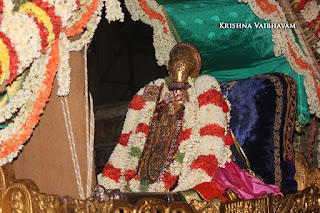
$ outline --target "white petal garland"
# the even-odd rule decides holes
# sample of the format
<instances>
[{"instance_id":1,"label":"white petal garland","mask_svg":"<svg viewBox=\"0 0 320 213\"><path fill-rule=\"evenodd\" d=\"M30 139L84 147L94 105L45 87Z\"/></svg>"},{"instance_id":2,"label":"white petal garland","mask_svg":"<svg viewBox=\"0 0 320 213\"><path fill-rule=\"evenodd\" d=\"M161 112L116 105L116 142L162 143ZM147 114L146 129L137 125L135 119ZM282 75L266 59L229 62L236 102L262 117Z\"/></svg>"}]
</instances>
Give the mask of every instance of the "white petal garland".
<instances>
[{"instance_id":1,"label":"white petal garland","mask_svg":"<svg viewBox=\"0 0 320 213\"><path fill-rule=\"evenodd\" d=\"M126 7L131 14L131 18L135 21L140 20L145 23L153 27L154 33L153 39L154 37L153 43L155 50L155 55L157 62L159 66L163 65L167 65L169 60L169 54L174 45L177 43L169 29L170 29L165 19L165 16L161 10L161 6L154 0L125 0ZM163 21L152 17L152 12L159 14L163 17ZM146 14L143 9L146 4L152 10L148 10L151 14ZM147 3L143 6L141 5Z\"/></svg>"},{"instance_id":2,"label":"white petal garland","mask_svg":"<svg viewBox=\"0 0 320 213\"><path fill-rule=\"evenodd\" d=\"M316 1L314 0L309 2L305 5L305 6L300 12L306 21L306 22L310 22L315 19L316 19L320 11L319 7L318 6Z\"/></svg>"},{"instance_id":3,"label":"white petal garland","mask_svg":"<svg viewBox=\"0 0 320 213\"><path fill-rule=\"evenodd\" d=\"M118 20L122 22L124 21L124 13L122 11L122 7L121 9L120 2L117 0L105 0L106 9L106 13L105 17L108 21L109 22Z\"/></svg>"},{"instance_id":4,"label":"white petal garland","mask_svg":"<svg viewBox=\"0 0 320 213\"><path fill-rule=\"evenodd\" d=\"M180 191L189 189L203 182L211 181L212 177L211 178L203 168L192 169L192 165L198 157L203 156L214 155L218 162L218 166L224 167L225 163L231 161L231 155L230 146L225 145L225 143L220 137L208 135L204 136L200 136L200 128L204 127L208 124L217 124L223 129L229 128L225 125L229 122L230 115L223 112L221 108L211 103L206 104L204 110L199 107L198 96L208 91L216 88L216 91L220 91L220 87L217 81L213 77L207 76L202 76L197 79L195 84L193 79L189 78L189 83L192 87L188 89L189 100L185 105L184 117L182 127L182 131L191 131L190 137L182 140L178 148L178 152L182 159L173 161L170 165L167 173L171 175L179 176L179 180L178 185L174 191ZM107 188L118 188L122 191L139 192L162 192L166 191L165 182L161 180L148 185L141 185L139 180L135 178L126 181L126 172L136 172L141 154L144 148L147 137L146 133L137 131L137 127L141 124L150 126L156 104L154 101L146 101L144 106L140 110L129 107L121 135L127 135L128 139L127 143L123 144L121 137L107 164L111 170L106 170L107 173L119 175L119 180L117 181L102 174L98 174L98 183ZM206 113L206 116L211 119L211 123L199 121L203 117L202 113ZM163 78L149 84L159 86L164 82ZM164 86L160 100L161 101L168 90L167 86ZM144 87L136 94L140 97L143 93ZM217 112L225 116L216 116ZM214 113L215 109L219 111Z\"/></svg>"},{"instance_id":5,"label":"white petal garland","mask_svg":"<svg viewBox=\"0 0 320 213\"><path fill-rule=\"evenodd\" d=\"M20 74L25 68L29 66L34 59L35 58L40 56L41 42L39 29L33 19L26 15L21 13L15 12L11 16L5 17L2 21L0 29L6 36L10 38L13 44L15 44L15 49L17 52L20 65L17 73Z\"/></svg>"}]
</instances>

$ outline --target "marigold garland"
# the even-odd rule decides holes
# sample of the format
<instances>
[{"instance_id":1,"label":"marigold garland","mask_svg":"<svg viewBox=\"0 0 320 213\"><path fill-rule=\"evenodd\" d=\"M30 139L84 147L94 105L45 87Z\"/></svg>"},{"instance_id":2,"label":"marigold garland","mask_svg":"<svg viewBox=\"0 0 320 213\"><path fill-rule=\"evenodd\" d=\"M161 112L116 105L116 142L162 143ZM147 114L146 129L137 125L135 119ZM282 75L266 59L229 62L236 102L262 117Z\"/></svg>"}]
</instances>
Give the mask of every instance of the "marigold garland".
<instances>
[{"instance_id":1,"label":"marigold garland","mask_svg":"<svg viewBox=\"0 0 320 213\"><path fill-rule=\"evenodd\" d=\"M280 14L278 10L277 11L277 6L272 4L269 4L271 3L267 0L256 0L257 4L266 14L270 15L272 13L277 12L278 14L279 16Z\"/></svg>"},{"instance_id":2,"label":"marigold garland","mask_svg":"<svg viewBox=\"0 0 320 213\"><path fill-rule=\"evenodd\" d=\"M320 100L318 94L319 94L318 83L315 79L316 77L311 65L307 61L309 60L295 40L295 37L290 29L278 29L272 28L272 39L275 44L274 49L274 53L276 57L283 55L289 63L292 69L298 74L304 76L304 85L306 89L306 93L308 98L309 109L311 114L316 114L317 117L320 117ZM279 4L279 3L274 0L263 0L264 4L261 4L261 0L238 0L249 4L251 9L260 19L269 20L274 23L287 22L286 17ZM272 14L266 9L265 5L276 5L276 10ZM301 62L308 63L310 67L304 70L304 66L301 66ZM294 50L298 56L295 58L292 54L292 50ZM290 51L289 42L291 46L292 44L292 49Z\"/></svg>"},{"instance_id":3,"label":"marigold garland","mask_svg":"<svg viewBox=\"0 0 320 213\"><path fill-rule=\"evenodd\" d=\"M68 58L68 52L76 47L78 49L91 40L100 19L103 2L98 0L92 1L88 12L81 16L80 21L81 27L87 27L87 30L81 38L81 42L75 42L71 44L63 34L60 34L61 28L66 26L74 20L74 17L79 15L76 10L84 9L79 7L85 3L78 0L64 1L54 1L38 0L23 3L16 12L13 12L13 5L11 0L0 0L0 19L2 23L0 30L0 75L1 85L5 79L10 83L16 78L17 74L21 74L26 67L29 67L32 61L37 61L36 66L31 66L31 70L23 84L22 88L12 99L12 101L0 109L0 120L3 122L10 118L13 113L18 113L11 123L5 128L1 130L0 151L0 164L2 165L12 160L22 148L22 144L29 138L32 133L33 129L39 121L40 116L51 93L53 79L57 71L64 72L60 76L59 87L63 84L70 84L68 76L70 68L65 58ZM63 86L63 91L59 90L61 94L66 94L68 86ZM22 24L23 26L18 28L12 23ZM46 53L50 46L52 45L50 55ZM60 63L60 57L64 58L63 63ZM36 71L34 70L41 67L41 71ZM45 57L40 57L41 54L45 54ZM40 65L41 61L46 63ZM61 81L61 77L66 80ZM46 71L43 69L46 65Z\"/></svg>"},{"instance_id":4,"label":"marigold garland","mask_svg":"<svg viewBox=\"0 0 320 213\"><path fill-rule=\"evenodd\" d=\"M98 6L99 0L92 0L90 7L87 7L87 12L83 14L79 21L69 28L63 28L62 31L63 32L69 37L76 35L83 32L85 27L87 26L88 21L92 18L94 13Z\"/></svg>"},{"instance_id":5,"label":"marigold garland","mask_svg":"<svg viewBox=\"0 0 320 213\"><path fill-rule=\"evenodd\" d=\"M49 99L51 93L53 80L56 73L58 69L58 65L60 61L59 54L59 38L53 42L51 51L49 56L49 60L47 66L47 71L45 75L45 79L42 87L39 94L37 101L34 103L32 112L31 112L27 122L23 125L19 132L15 134L8 140L0 144L0 148L3 152L0 152L0 158L5 158L8 154L13 152L19 150L20 145L21 145L30 138L33 129L37 124L39 122L40 116L43 112L46 103Z\"/></svg>"},{"instance_id":6,"label":"marigold garland","mask_svg":"<svg viewBox=\"0 0 320 213\"><path fill-rule=\"evenodd\" d=\"M297 64L298 64L301 69L308 69L310 72L314 82L316 88L317 98L318 96L318 101L320 104L320 86L318 85L317 78L312 68L309 63L305 62L302 58L298 58L297 55L297 54L292 47L292 46L288 39L288 44L291 55L294 59L296 63Z\"/></svg>"},{"instance_id":7,"label":"marigold garland","mask_svg":"<svg viewBox=\"0 0 320 213\"><path fill-rule=\"evenodd\" d=\"M158 19L162 24L163 25L167 22L166 21L163 16L159 13L155 11L147 4L145 0L138 0L139 3L141 8L144 12L146 14L149 16L149 19ZM163 32L166 34L168 33L168 31L167 27L163 26Z\"/></svg>"}]
</instances>

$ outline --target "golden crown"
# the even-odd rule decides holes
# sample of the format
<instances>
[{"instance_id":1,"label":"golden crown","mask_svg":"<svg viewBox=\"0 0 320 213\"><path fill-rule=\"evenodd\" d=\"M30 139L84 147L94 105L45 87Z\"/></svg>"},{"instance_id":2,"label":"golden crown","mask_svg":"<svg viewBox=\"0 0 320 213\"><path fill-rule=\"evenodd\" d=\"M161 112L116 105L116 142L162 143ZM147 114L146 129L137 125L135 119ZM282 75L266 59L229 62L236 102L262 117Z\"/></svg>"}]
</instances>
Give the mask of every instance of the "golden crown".
<instances>
[{"instance_id":1,"label":"golden crown","mask_svg":"<svg viewBox=\"0 0 320 213\"><path fill-rule=\"evenodd\" d=\"M182 42L175 45L170 53L169 67L169 73L171 80L170 89L185 89L188 85L188 78L189 76L193 78L198 76L200 72L202 62L200 54L196 47L191 44L186 42Z\"/></svg>"}]
</instances>

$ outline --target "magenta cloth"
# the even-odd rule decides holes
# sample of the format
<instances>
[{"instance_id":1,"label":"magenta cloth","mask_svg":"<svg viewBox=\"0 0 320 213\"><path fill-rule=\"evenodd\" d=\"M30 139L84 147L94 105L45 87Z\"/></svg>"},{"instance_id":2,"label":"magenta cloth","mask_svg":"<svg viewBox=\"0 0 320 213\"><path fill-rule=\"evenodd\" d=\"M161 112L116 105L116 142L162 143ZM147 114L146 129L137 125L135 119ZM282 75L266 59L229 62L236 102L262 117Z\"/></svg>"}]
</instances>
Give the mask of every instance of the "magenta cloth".
<instances>
[{"instance_id":1,"label":"magenta cloth","mask_svg":"<svg viewBox=\"0 0 320 213\"><path fill-rule=\"evenodd\" d=\"M259 198L264 194L283 195L281 192L281 188L277 186L273 185L269 185L264 183L258 179L245 172L232 161L230 163L226 163L225 168L219 167L214 178L212 182L220 191L224 192L228 188L230 189L238 195L240 199L252 199Z\"/></svg>"}]
</instances>

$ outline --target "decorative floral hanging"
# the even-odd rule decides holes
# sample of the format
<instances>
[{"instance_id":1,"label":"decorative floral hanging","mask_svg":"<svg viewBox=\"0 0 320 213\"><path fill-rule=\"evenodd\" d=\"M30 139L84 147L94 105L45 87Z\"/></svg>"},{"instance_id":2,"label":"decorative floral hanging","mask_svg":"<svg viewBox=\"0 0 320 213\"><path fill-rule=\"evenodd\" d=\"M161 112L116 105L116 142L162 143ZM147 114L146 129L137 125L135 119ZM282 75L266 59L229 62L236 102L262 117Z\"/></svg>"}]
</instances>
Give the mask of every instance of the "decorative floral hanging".
<instances>
[{"instance_id":1,"label":"decorative floral hanging","mask_svg":"<svg viewBox=\"0 0 320 213\"><path fill-rule=\"evenodd\" d=\"M14 5L12 0L0 0L0 85L11 84L26 68L30 66L30 70L21 88L13 98L4 107L0 108L0 123L3 123L14 117L10 123L4 128L0 130L0 166L12 161L24 144L30 137L34 128L38 122L45 106L49 99L52 89L53 79L58 71L58 95L63 96L68 95L70 88L70 68L68 60L70 51L74 51L81 50L85 44L90 42L101 18L101 10L105 2L108 13L107 17L111 20L123 20L124 15L121 9L120 4L117 0L113 0L112 4L108 5L109 0L73 0L69 1L59 0L37 0L25 2L20 5ZM70 42L67 38L81 33L80 39ZM13 10L15 6L18 10Z\"/></svg>"},{"instance_id":2,"label":"decorative floral hanging","mask_svg":"<svg viewBox=\"0 0 320 213\"><path fill-rule=\"evenodd\" d=\"M275 43L274 50L275 56L283 55L287 60L294 71L298 74L304 76L304 85L306 89L306 93L308 97L308 101L310 113L314 114L318 117L320 117L320 85L315 73L308 59L300 47L295 40L295 38L291 29L272 28L272 32L273 42ZM283 23L287 22L285 15L282 9L279 5L279 3L274 0L245 0L240 2L248 3L252 11L261 19L268 20L274 23Z\"/></svg>"}]
</instances>

